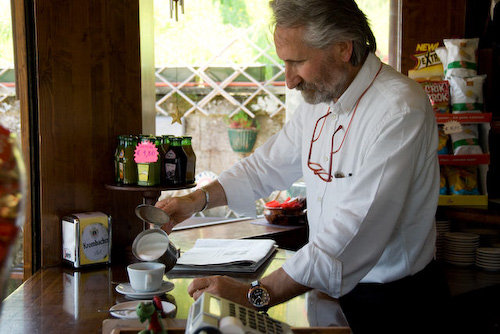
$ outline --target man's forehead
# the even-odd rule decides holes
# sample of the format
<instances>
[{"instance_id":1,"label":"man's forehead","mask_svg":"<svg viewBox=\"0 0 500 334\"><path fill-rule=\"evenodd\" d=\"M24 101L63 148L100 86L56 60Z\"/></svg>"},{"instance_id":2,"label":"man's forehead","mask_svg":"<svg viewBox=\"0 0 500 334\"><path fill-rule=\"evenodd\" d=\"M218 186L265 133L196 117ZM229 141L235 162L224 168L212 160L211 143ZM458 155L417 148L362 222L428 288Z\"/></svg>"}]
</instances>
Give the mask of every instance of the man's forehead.
<instances>
[{"instance_id":1,"label":"man's forehead","mask_svg":"<svg viewBox=\"0 0 500 334\"><path fill-rule=\"evenodd\" d=\"M276 26L274 34L275 42L277 45L282 44L286 44L300 42L302 41L303 34L304 32L304 28L303 26L297 27L286 27Z\"/></svg>"},{"instance_id":2,"label":"man's forehead","mask_svg":"<svg viewBox=\"0 0 500 334\"><path fill-rule=\"evenodd\" d=\"M315 54L321 51L308 46L304 43L303 38L304 28L300 27L288 28L280 27L275 29L275 43L277 55L283 60L288 61L301 61L310 58Z\"/></svg>"}]
</instances>

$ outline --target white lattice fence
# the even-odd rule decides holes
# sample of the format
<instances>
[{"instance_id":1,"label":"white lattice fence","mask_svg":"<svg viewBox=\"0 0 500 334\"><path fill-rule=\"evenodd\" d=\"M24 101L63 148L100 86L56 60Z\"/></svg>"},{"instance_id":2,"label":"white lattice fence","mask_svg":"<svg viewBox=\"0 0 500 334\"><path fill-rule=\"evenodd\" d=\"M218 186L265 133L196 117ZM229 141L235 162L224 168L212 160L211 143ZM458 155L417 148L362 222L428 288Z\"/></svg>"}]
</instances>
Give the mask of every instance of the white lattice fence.
<instances>
[{"instance_id":1,"label":"white lattice fence","mask_svg":"<svg viewBox=\"0 0 500 334\"><path fill-rule=\"evenodd\" d=\"M266 113L271 117L285 110L285 103L279 97L284 95L284 66L271 57L269 52L273 46L270 44L263 48L254 43L250 36L256 27L251 27L245 30L233 29L234 34L227 36L227 40L223 47L215 49L196 34L185 32L211 55L206 63L195 65L186 63L175 53L176 48L166 49L172 61L171 65L159 67L156 71L157 85L164 94L156 103L156 108L159 113L172 116L172 114L178 113L182 116L187 117L195 111L208 115L207 105L217 97L221 97L230 102L235 108L227 116L232 116L242 110L253 118L255 109L265 109ZM256 51L251 61L245 64L237 64L230 60L229 55L241 47L242 43ZM179 99L182 100L183 109L170 110L169 105L179 105ZM266 59L267 63L257 62L257 59ZM259 105L255 106L257 97L261 97Z\"/></svg>"}]
</instances>

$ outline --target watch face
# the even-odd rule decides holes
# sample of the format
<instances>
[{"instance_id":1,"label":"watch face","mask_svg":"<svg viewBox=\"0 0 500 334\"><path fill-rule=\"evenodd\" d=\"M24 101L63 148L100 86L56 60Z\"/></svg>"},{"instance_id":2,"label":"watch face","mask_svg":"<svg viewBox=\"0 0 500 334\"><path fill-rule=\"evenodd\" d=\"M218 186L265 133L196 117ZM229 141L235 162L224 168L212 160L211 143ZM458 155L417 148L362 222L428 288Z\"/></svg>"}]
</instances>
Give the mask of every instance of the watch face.
<instances>
[{"instance_id":1,"label":"watch face","mask_svg":"<svg viewBox=\"0 0 500 334\"><path fill-rule=\"evenodd\" d=\"M270 301L270 297L268 291L261 287L256 287L251 290L249 294L249 298L254 306L257 307L262 307L267 305Z\"/></svg>"}]
</instances>

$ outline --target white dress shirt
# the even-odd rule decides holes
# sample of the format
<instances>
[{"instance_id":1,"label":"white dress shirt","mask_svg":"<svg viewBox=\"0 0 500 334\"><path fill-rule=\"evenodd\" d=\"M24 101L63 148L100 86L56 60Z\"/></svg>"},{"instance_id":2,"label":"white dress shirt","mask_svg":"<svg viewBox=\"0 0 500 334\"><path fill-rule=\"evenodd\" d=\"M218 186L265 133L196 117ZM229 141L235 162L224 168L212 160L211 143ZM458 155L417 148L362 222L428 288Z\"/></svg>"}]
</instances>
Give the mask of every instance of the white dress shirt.
<instances>
[{"instance_id":1,"label":"white dress shirt","mask_svg":"<svg viewBox=\"0 0 500 334\"><path fill-rule=\"evenodd\" d=\"M306 184L309 232L309 242L283 265L283 269L297 282L337 298L347 293L360 282L389 282L417 273L433 259L436 233L434 221L439 195L439 169L437 152L438 138L437 126L429 99L419 84L384 64L371 53L352 83L336 103L311 105L304 103L300 105L289 122L277 133L251 155L220 175L218 180L226 192L229 207L236 212L255 217L255 200L269 196L272 191L286 189L302 176ZM322 165L328 171L333 131L343 125L334 138L334 151L343 143L339 151L333 155L332 174L338 175L330 182L323 181L308 168L307 163L312 136L317 120L330 109L331 113L327 118L320 136L313 146L311 160ZM355 106L360 96L359 104L354 114ZM321 121L316 131L316 136L321 126Z\"/></svg>"}]
</instances>

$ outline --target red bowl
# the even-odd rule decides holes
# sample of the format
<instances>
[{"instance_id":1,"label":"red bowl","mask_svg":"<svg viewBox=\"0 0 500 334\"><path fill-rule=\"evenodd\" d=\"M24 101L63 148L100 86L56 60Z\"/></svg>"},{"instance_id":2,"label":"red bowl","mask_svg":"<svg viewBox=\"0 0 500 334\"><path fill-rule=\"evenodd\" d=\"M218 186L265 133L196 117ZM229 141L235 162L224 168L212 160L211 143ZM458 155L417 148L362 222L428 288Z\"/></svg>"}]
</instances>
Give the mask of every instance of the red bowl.
<instances>
[{"instance_id":1,"label":"red bowl","mask_svg":"<svg viewBox=\"0 0 500 334\"><path fill-rule=\"evenodd\" d=\"M265 218L270 224L283 225L298 225L305 224L307 220L305 207L291 208L269 207L264 207L263 213Z\"/></svg>"}]
</instances>

